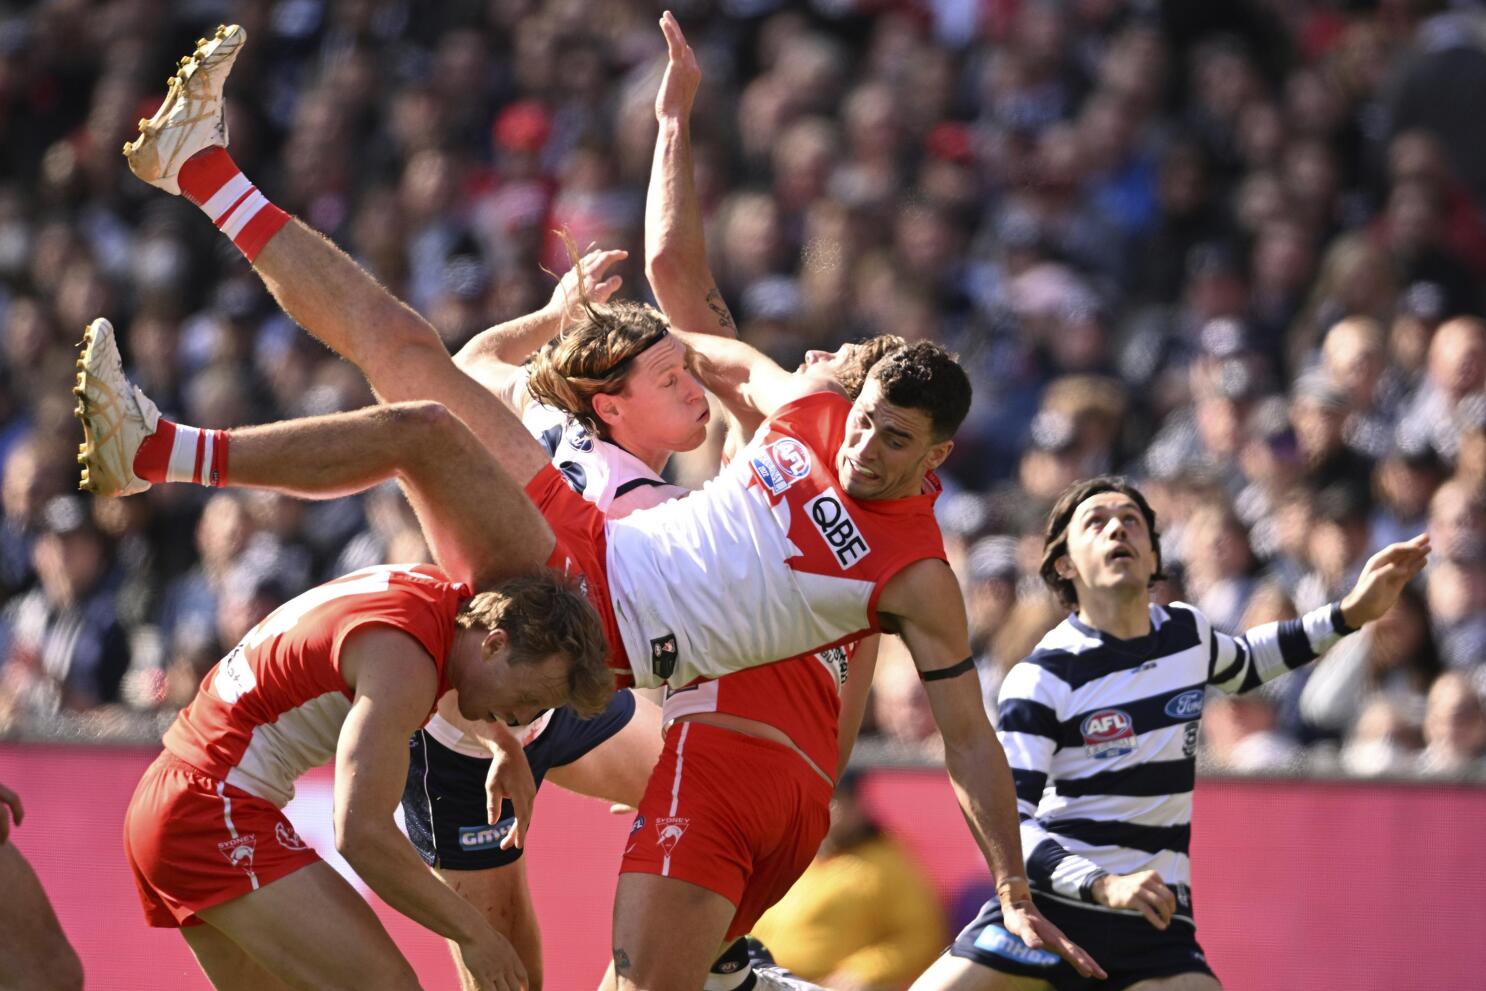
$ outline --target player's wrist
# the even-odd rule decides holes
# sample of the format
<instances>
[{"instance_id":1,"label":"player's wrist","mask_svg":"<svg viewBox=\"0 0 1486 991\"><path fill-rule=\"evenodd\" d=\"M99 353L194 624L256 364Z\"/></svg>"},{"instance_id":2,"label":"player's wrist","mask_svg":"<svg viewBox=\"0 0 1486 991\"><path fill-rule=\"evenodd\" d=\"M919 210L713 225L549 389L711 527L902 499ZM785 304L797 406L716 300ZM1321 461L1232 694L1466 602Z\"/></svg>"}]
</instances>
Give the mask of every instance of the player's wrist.
<instances>
[{"instance_id":1,"label":"player's wrist","mask_svg":"<svg viewBox=\"0 0 1486 991\"><path fill-rule=\"evenodd\" d=\"M1031 904L1031 891L1028 879L1022 875L1009 875L998 880L996 887L997 897L1004 907L1009 907L1022 903Z\"/></svg>"},{"instance_id":2,"label":"player's wrist","mask_svg":"<svg viewBox=\"0 0 1486 991\"><path fill-rule=\"evenodd\" d=\"M1108 906L1108 887L1113 875L1101 871L1085 883L1084 889L1087 894L1087 899L1097 904Z\"/></svg>"}]
</instances>

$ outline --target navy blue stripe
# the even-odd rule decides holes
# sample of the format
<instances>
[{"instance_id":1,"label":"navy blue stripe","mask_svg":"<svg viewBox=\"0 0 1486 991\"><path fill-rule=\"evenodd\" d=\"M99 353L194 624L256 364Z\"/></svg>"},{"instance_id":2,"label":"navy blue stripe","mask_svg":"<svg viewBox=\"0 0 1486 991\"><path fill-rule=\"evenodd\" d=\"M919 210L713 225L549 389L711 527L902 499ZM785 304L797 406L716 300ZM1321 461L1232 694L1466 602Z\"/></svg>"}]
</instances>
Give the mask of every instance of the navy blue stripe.
<instances>
[{"instance_id":1,"label":"navy blue stripe","mask_svg":"<svg viewBox=\"0 0 1486 991\"><path fill-rule=\"evenodd\" d=\"M1211 684L1217 681L1216 676L1216 668L1218 657L1218 653L1219 639L1215 632L1210 631L1209 641L1210 645L1210 655L1208 675L1208 683Z\"/></svg>"},{"instance_id":2,"label":"navy blue stripe","mask_svg":"<svg viewBox=\"0 0 1486 991\"><path fill-rule=\"evenodd\" d=\"M1186 854L1189 848L1190 824L1165 827L1139 825L1113 820L1070 819L1043 823L1044 828L1049 832L1095 846L1121 847L1155 853L1169 850Z\"/></svg>"},{"instance_id":3,"label":"navy blue stripe","mask_svg":"<svg viewBox=\"0 0 1486 991\"><path fill-rule=\"evenodd\" d=\"M549 457L555 457L559 446L563 438L564 426L560 424L556 424L543 431L536 438L547 452Z\"/></svg>"},{"instance_id":4,"label":"navy blue stripe","mask_svg":"<svg viewBox=\"0 0 1486 991\"><path fill-rule=\"evenodd\" d=\"M1028 881L1032 886L1052 890L1052 873L1059 863L1072 855L1052 839L1043 839L1026 858Z\"/></svg>"},{"instance_id":5,"label":"navy blue stripe","mask_svg":"<svg viewBox=\"0 0 1486 991\"><path fill-rule=\"evenodd\" d=\"M1287 667L1294 669L1314 659L1316 655L1301 619L1282 621L1278 627L1278 641L1282 656Z\"/></svg>"},{"instance_id":6,"label":"navy blue stripe","mask_svg":"<svg viewBox=\"0 0 1486 991\"><path fill-rule=\"evenodd\" d=\"M1029 802L1034 808L1038 805L1045 789L1048 776L1042 772L1012 768L1012 774L1018 800Z\"/></svg>"},{"instance_id":7,"label":"navy blue stripe","mask_svg":"<svg viewBox=\"0 0 1486 991\"><path fill-rule=\"evenodd\" d=\"M1099 796L1106 795L1147 797L1192 792L1195 782L1195 758L1185 758L1180 760L1146 762L1126 769L1107 771L1085 777L1055 779L1054 786L1057 794L1066 797Z\"/></svg>"},{"instance_id":8,"label":"navy blue stripe","mask_svg":"<svg viewBox=\"0 0 1486 991\"><path fill-rule=\"evenodd\" d=\"M666 484L663 480L642 477L638 477L626 482L617 487L614 494L614 498L616 499L637 488L644 486L662 486Z\"/></svg>"},{"instance_id":9,"label":"navy blue stripe","mask_svg":"<svg viewBox=\"0 0 1486 991\"><path fill-rule=\"evenodd\" d=\"M1118 710L1129 716L1132 722L1133 732L1137 735L1163 728L1188 722L1196 718L1201 713L1181 715L1169 713L1165 709L1178 697L1190 691L1202 691L1205 686L1201 684L1194 684L1152 696L1098 707L1081 712L1060 723L1055 737L1061 747L1081 747L1085 742L1082 726L1085 720L1096 713Z\"/></svg>"},{"instance_id":10,"label":"navy blue stripe","mask_svg":"<svg viewBox=\"0 0 1486 991\"><path fill-rule=\"evenodd\" d=\"M1003 732L1025 733L1059 740L1059 721L1053 709L1042 703L1022 698L1011 698L1000 702L998 713L998 729Z\"/></svg>"},{"instance_id":11,"label":"navy blue stripe","mask_svg":"<svg viewBox=\"0 0 1486 991\"><path fill-rule=\"evenodd\" d=\"M1173 610L1158 629L1144 637L1118 642L1118 648L1108 647L1095 648L1077 652L1050 648L1035 651L1024 660L1040 667L1061 679L1074 689L1109 674L1136 669L1145 663L1187 650L1200 644L1195 618L1186 610ZM1111 639L1101 636L1101 644Z\"/></svg>"},{"instance_id":12,"label":"navy blue stripe","mask_svg":"<svg viewBox=\"0 0 1486 991\"><path fill-rule=\"evenodd\" d=\"M1223 671L1216 674L1212 680L1213 684L1224 684L1236 676L1248 659L1249 649L1245 641L1238 638L1235 642L1235 658Z\"/></svg>"}]
</instances>

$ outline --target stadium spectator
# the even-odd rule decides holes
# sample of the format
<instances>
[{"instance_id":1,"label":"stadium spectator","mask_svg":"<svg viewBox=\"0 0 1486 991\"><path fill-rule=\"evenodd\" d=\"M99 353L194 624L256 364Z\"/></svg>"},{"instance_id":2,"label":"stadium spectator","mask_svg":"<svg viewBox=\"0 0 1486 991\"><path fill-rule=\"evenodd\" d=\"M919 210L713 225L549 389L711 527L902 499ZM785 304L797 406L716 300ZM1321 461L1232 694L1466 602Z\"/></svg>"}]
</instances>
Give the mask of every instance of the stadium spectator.
<instances>
[{"instance_id":1,"label":"stadium spectator","mask_svg":"<svg viewBox=\"0 0 1486 991\"><path fill-rule=\"evenodd\" d=\"M77 496L59 496L48 502L41 515L41 531L32 547L32 562L40 582L30 593L12 600L0 616L0 643L4 644L4 664L0 668L0 710L9 709L44 717L62 710L76 711L119 702L120 686L131 659L127 632L116 616L114 591L108 578L108 549L91 516L88 502Z\"/></svg>"},{"instance_id":2,"label":"stadium spectator","mask_svg":"<svg viewBox=\"0 0 1486 991\"><path fill-rule=\"evenodd\" d=\"M1420 757L1420 768L1423 773L1433 775L1479 775L1486 771L1486 708L1477 690L1464 675L1456 672L1449 672L1439 677L1431 688L1423 724L1425 748Z\"/></svg>"}]
</instances>

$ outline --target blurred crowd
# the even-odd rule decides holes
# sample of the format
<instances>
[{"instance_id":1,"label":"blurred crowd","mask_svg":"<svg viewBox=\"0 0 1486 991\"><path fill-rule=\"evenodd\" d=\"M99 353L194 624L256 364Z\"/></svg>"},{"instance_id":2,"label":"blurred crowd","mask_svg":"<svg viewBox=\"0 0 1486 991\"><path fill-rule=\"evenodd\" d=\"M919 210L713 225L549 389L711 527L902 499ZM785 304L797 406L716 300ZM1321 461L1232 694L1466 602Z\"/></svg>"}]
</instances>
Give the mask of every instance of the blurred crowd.
<instances>
[{"instance_id":1,"label":"blurred crowd","mask_svg":"<svg viewBox=\"0 0 1486 991\"><path fill-rule=\"evenodd\" d=\"M1160 516L1165 574L1158 597L1194 602L1228 632L1300 613L1344 594L1371 551L1428 528L1435 560L1393 613L1322 660L1250 697L1208 702L1205 760L1239 771L1476 774L1486 765L1486 141L1474 111L1486 86L1486 11L1441 0L679 0L673 4L706 74L694 117L695 159L713 269L744 337L793 367L804 350L881 332L939 340L962 354L977 400L945 470L941 517L966 592L986 694L1061 616L1036 579L1043 518L1055 494L1074 478L1119 469L1142 484ZM307 585L370 563L427 557L410 511L395 488L328 503L165 486L134 499L89 501L74 495L79 431L70 413L73 348L89 318L107 314L119 329L129 373L174 419L214 428L356 407L372 400L361 378L280 315L241 257L191 206L134 180L118 150L157 105L174 59L217 21L241 22L251 38L227 86L232 155L272 200L330 235L458 346L484 327L539 308L565 261L556 228L585 244L629 248L623 293L647 299L641 235L663 46L656 3L633 0L257 0L56 0L0 6L0 733L80 721L98 731L149 729L189 698L204 671L261 616ZM866 733L899 753L932 754L936 741L917 678L891 649L880 669ZM711 465L690 459L683 476L704 478Z\"/></svg>"}]
</instances>

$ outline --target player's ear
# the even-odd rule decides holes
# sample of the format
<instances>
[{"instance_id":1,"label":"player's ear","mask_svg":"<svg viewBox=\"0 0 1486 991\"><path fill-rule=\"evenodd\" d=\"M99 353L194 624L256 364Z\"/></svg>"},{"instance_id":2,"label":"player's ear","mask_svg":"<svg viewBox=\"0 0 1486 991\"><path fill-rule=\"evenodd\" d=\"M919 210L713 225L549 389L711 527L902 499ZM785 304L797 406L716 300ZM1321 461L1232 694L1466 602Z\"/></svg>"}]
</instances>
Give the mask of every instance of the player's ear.
<instances>
[{"instance_id":1,"label":"player's ear","mask_svg":"<svg viewBox=\"0 0 1486 991\"><path fill-rule=\"evenodd\" d=\"M606 394L599 394L594 397L593 402L595 413L600 420L607 424L612 424L621 417L621 411L619 405L613 396Z\"/></svg>"},{"instance_id":2,"label":"player's ear","mask_svg":"<svg viewBox=\"0 0 1486 991\"><path fill-rule=\"evenodd\" d=\"M509 639L505 631L499 628L489 630L482 642L482 656L487 657L493 657L507 646Z\"/></svg>"},{"instance_id":3,"label":"player's ear","mask_svg":"<svg viewBox=\"0 0 1486 991\"><path fill-rule=\"evenodd\" d=\"M948 457L954 447L954 440L947 440L930 446L926 458L926 470L936 470Z\"/></svg>"},{"instance_id":4,"label":"player's ear","mask_svg":"<svg viewBox=\"0 0 1486 991\"><path fill-rule=\"evenodd\" d=\"M1054 564L1054 568L1059 577L1072 582L1076 576L1076 570L1069 555L1065 554L1055 560Z\"/></svg>"}]
</instances>

